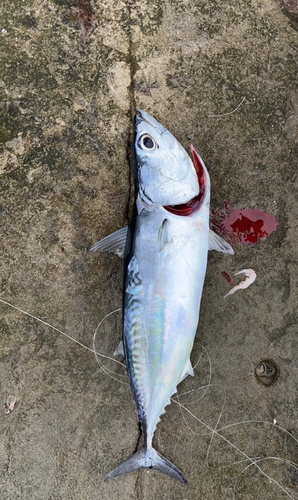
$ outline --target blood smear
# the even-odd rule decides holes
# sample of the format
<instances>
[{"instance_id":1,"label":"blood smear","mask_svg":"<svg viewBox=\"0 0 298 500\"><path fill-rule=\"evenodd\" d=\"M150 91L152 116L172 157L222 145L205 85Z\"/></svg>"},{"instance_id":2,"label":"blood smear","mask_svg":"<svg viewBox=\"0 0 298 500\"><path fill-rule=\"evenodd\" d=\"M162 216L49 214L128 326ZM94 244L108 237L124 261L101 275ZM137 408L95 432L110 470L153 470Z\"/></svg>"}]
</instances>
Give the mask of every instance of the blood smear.
<instances>
[{"instance_id":1,"label":"blood smear","mask_svg":"<svg viewBox=\"0 0 298 500\"><path fill-rule=\"evenodd\" d=\"M225 200L225 208L220 210L216 209L211 210L211 228L227 235L233 243L248 244L253 244L260 240L265 239L278 229L279 224L274 215L271 215L257 208L251 208L233 209Z\"/></svg>"},{"instance_id":2,"label":"blood smear","mask_svg":"<svg viewBox=\"0 0 298 500\"><path fill-rule=\"evenodd\" d=\"M227 272L223 271L220 273L225 277L229 284L233 285L233 284L232 280L230 276Z\"/></svg>"}]
</instances>

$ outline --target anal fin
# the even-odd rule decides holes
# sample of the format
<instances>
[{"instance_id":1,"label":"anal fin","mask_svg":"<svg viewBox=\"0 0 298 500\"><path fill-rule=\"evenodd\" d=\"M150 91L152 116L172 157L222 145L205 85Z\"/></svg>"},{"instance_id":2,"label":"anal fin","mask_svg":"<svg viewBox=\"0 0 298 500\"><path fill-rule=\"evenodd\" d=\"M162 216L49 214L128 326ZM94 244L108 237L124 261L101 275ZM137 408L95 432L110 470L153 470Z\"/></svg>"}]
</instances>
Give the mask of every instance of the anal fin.
<instances>
[{"instance_id":1,"label":"anal fin","mask_svg":"<svg viewBox=\"0 0 298 500\"><path fill-rule=\"evenodd\" d=\"M193 377L194 377L194 371L191 363L190 358L189 358L183 370L180 378L179 383L185 378L189 375Z\"/></svg>"}]
</instances>

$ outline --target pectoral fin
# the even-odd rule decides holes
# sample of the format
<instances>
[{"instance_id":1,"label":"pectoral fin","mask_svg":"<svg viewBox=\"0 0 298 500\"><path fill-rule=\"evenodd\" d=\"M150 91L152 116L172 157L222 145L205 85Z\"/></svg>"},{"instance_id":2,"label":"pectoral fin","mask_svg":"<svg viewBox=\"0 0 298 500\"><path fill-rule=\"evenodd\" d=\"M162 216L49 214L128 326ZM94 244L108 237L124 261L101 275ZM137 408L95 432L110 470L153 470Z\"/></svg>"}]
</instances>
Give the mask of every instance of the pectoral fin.
<instances>
[{"instance_id":1,"label":"pectoral fin","mask_svg":"<svg viewBox=\"0 0 298 500\"><path fill-rule=\"evenodd\" d=\"M91 251L112 252L118 255L119 257L123 258L126 241L128 228L125 227L107 236L96 243L90 248L90 252Z\"/></svg>"},{"instance_id":2,"label":"pectoral fin","mask_svg":"<svg viewBox=\"0 0 298 500\"><path fill-rule=\"evenodd\" d=\"M169 223L167 219L164 219L159 230L158 238L159 248L160 253L170 242L169 227Z\"/></svg>"},{"instance_id":3,"label":"pectoral fin","mask_svg":"<svg viewBox=\"0 0 298 500\"><path fill-rule=\"evenodd\" d=\"M209 233L209 250L216 250L216 251L232 255L234 254L234 251L232 247L222 238L213 231L210 228Z\"/></svg>"},{"instance_id":4,"label":"pectoral fin","mask_svg":"<svg viewBox=\"0 0 298 500\"><path fill-rule=\"evenodd\" d=\"M91 246L90 251L112 252L123 258L127 235L128 228L126 226L98 241L98 242ZM209 234L209 250L216 250L216 251L233 255L234 251L230 245L218 235L210 229ZM169 223L166 218L163 222L159 231L159 251L162 251L171 241L169 234Z\"/></svg>"}]
</instances>

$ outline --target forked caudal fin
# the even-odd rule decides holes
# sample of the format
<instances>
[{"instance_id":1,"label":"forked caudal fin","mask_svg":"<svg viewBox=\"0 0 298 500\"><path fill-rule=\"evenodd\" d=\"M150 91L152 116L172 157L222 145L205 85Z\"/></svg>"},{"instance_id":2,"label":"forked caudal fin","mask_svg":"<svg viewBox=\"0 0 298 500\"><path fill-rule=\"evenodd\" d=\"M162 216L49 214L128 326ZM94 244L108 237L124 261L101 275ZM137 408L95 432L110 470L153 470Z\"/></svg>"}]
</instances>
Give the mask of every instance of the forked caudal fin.
<instances>
[{"instance_id":1,"label":"forked caudal fin","mask_svg":"<svg viewBox=\"0 0 298 500\"><path fill-rule=\"evenodd\" d=\"M167 459L160 454L153 448L147 449L144 447L138 451L127 460L121 463L121 464L106 476L105 481L108 481L117 477L131 472L136 470L143 469L155 469L174 478L183 483L187 485L187 480L183 473L172 463Z\"/></svg>"}]
</instances>

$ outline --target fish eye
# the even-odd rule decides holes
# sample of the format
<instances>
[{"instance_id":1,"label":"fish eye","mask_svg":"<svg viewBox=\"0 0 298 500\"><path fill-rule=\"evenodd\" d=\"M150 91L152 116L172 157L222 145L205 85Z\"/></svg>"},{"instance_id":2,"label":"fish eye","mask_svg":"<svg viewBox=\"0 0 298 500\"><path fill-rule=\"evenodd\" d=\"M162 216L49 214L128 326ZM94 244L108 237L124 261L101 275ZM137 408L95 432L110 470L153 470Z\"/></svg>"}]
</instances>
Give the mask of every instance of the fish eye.
<instances>
[{"instance_id":1,"label":"fish eye","mask_svg":"<svg viewBox=\"0 0 298 500\"><path fill-rule=\"evenodd\" d=\"M148 134L143 134L140 138L138 143L141 149L145 150L150 151L154 150L157 146L157 144L153 138Z\"/></svg>"}]
</instances>

